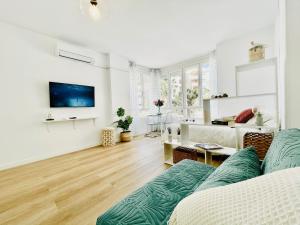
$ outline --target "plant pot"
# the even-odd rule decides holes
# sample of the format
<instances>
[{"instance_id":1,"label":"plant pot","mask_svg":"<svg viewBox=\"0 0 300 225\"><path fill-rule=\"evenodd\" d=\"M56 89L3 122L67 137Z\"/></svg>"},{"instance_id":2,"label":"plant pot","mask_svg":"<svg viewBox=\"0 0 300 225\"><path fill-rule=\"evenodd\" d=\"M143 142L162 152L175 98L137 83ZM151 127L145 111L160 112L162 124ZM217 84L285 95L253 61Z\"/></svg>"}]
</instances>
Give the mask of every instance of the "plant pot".
<instances>
[{"instance_id":1,"label":"plant pot","mask_svg":"<svg viewBox=\"0 0 300 225\"><path fill-rule=\"evenodd\" d=\"M132 135L131 131L127 131L125 132L121 132L120 135L120 141L123 142L130 142L132 139Z\"/></svg>"}]
</instances>

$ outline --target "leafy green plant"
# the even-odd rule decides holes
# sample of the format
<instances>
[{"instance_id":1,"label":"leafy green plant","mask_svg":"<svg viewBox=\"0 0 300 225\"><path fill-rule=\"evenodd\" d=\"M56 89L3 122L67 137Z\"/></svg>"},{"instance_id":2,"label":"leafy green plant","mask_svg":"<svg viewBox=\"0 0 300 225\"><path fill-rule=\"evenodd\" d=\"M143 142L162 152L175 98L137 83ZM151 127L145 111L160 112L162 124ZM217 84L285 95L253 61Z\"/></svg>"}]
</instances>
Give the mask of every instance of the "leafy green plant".
<instances>
[{"instance_id":1,"label":"leafy green plant","mask_svg":"<svg viewBox=\"0 0 300 225\"><path fill-rule=\"evenodd\" d=\"M187 89L187 102L188 106L193 106L196 100L199 97L198 90L195 88L191 89Z\"/></svg>"},{"instance_id":2,"label":"leafy green plant","mask_svg":"<svg viewBox=\"0 0 300 225\"><path fill-rule=\"evenodd\" d=\"M130 115L125 116L125 109L124 109L120 107L117 111L117 115L120 119L114 123L118 124L117 125L117 127L122 129L122 132L129 132L129 128L133 121L133 117L129 116Z\"/></svg>"}]
</instances>

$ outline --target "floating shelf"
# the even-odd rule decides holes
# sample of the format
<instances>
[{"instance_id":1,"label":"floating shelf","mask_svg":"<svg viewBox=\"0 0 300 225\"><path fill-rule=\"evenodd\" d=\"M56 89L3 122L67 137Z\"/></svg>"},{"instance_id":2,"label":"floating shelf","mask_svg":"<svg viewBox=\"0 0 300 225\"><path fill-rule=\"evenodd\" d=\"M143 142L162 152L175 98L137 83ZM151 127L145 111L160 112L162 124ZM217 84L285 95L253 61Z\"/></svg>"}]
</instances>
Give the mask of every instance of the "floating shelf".
<instances>
[{"instance_id":1,"label":"floating shelf","mask_svg":"<svg viewBox=\"0 0 300 225\"><path fill-rule=\"evenodd\" d=\"M220 100L224 100L233 99L239 98L254 97L272 96L276 96L278 94L274 93L263 93L261 94L245 95L237 96L233 96L221 98L220 98L204 99L204 101Z\"/></svg>"},{"instance_id":2,"label":"floating shelf","mask_svg":"<svg viewBox=\"0 0 300 225\"><path fill-rule=\"evenodd\" d=\"M276 63L277 58L275 57L267 59L265 59L261 60L248 63L247 64L237 65L236 68L237 71L243 70L252 69L254 67L264 66L269 64L270 65L274 64L275 63Z\"/></svg>"},{"instance_id":3,"label":"floating shelf","mask_svg":"<svg viewBox=\"0 0 300 225\"><path fill-rule=\"evenodd\" d=\"M95 116L91 116L93 117L79 117L75 119L65 118L54 118L54 120L49 120L51 121L44 120L43 123L55 123L60 122L73 121L88 120L93 120L99 118Z\"/></svg>"}]
</instances>

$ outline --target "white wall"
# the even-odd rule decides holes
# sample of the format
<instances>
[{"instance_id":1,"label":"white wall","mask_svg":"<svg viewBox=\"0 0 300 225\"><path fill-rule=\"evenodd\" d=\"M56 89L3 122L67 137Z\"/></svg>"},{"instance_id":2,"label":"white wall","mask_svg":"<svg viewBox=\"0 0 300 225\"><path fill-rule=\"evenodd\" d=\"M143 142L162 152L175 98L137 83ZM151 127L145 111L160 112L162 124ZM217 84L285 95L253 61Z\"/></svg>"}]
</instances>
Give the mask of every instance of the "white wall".
<instances>
[{"instance_id":1,"label":"white wall","mask_svg":"<svg viewBox=\"0 0 300 225\"><path fill-rule=\"evenodd\" d=\"M3 23L0 23L0 74L1 78L0 87L1 108L0 113L0 168L6 168L86 148L98 145L100 144L100 129L110 123L110 109L109 84L108 73L105 69L85 64L64 59L54 56L54 52L57 41L56 39ZM61 109L49 109L48 81L55 81L95 86L96 94L96 107L76 109L69 108ZM46 125L42 123L50 110L55 117L68 116L79 116L95 115L99 116L94 126L93 121L80 121L76 122L76 129L73 129L72 122L65 122L49 125L49 131L47 131Z\"/></svg>"},{"instance_id":2,"label":"white wall","mask_svg":"<svg viewBox=\"0 0 300 225\"><path fill-rule=\"evenodd\" d=\"M231 40L227 40L217 45L216 51L217 69L217 82L218 90L216 94L221 94L226 93L230 96L236 96L236 66L249 63L248 51L251 46L251 41L258 43L262 43L267 45L266 52L266 59L275 57L274 45L275 33L274 26L272 25ZM212 107L217 108L212 118L235 115L237 114L246 107L259 107L263 112L266 108L269 114L270 108L273 108L271 114L275 117L276 111L275 97L265 96L267 97L248 98L227 100L213 101Z\"/></svg>"},{"instance_id":3,"label":"white wall","mask_svg":"<svg viewBox=\"0 0 300 225\"><path fill-rule=\"evenodd\" d=\"M274 57L274 26L268 26L268 27L253 32L231 40L227 40L217 45L216 52L217 63L218 81L218 91L221 93L227 93L231 96L235 96L236 92L235 81L235 66L249 63L248 51L251 46L250 44L252 40L253 42L266 44L269 46L266 50L266 58L270 58Z\"/></svg>"},{"instance_id":4,"label":"white wall","mask_svg":"<svg viewBox=\"0 0 300 225\"><path fill-rule=\"evenodd\" d=\"M286 3L286 78L285 82L286 104L285 112L286 114L286 128L300 128L300 73L300 13L300 0L287 0Z\"/></svg>"},{"instance_id":5,"label":"white wall","mask_svg":"<svg viewBox=\"0 0 300 225\"><path fill-rule=\"evenodd\" d=\"M129 64L128 59L113 54L109 54L109 69L111 85L110 90L111 90L111 94L112 108L113 117L114 119L115 115L116 112L119 107L123 107L127 112L128 113L130 113L130 83L129 68Z\"/></svg>"}]
</instances>

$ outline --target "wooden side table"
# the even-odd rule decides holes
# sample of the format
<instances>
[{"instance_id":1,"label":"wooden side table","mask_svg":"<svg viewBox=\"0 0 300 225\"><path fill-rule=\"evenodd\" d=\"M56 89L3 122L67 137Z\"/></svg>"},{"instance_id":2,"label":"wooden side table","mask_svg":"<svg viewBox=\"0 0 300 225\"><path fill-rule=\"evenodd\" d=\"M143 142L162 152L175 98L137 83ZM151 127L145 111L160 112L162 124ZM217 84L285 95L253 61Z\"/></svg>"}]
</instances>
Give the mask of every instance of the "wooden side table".
<instances>
[{"instance_id":1,"label":"wooden side table","mask_svg":"<svg viewBox=\"0 0 300 225\"><path fill-rule=\"evenodd\" d=\"M114 134L115 128L111 127L107 127L103 129L102 134L102 145L105 147L113 146L115 145L115 141Z\"/></svg>"},{"instance_id":2,"label":"wooden side table","mask_svg":"<svg viewBox=\"0 0 300 225\"><path fill-rule=\"evenodd\" d=\"M190 142L192 141L181 143L183 142L179 142L176 140L171 141L173 142L167 142L169 141L164 142L164 150L165 164L172 165L174 165L173 158L174 157L173 154L175 148L177 147L181 147L193 149L200 153L204 153L205 157L205 163L208 164L212 164L212 159L213 155L225 155L230 156L237 152L237 149L235 148L223 147L223 149L213 150L206 150L196 147L195 146L196 142Z\"/></svg>"}]
</instances>

